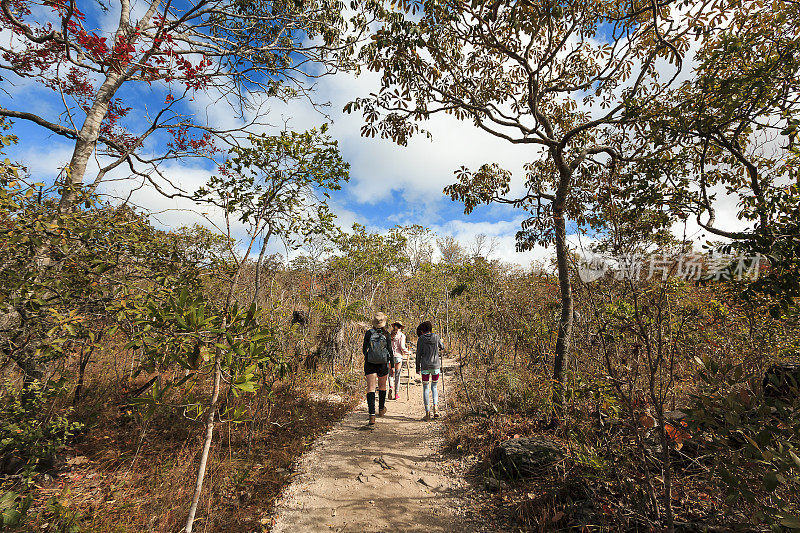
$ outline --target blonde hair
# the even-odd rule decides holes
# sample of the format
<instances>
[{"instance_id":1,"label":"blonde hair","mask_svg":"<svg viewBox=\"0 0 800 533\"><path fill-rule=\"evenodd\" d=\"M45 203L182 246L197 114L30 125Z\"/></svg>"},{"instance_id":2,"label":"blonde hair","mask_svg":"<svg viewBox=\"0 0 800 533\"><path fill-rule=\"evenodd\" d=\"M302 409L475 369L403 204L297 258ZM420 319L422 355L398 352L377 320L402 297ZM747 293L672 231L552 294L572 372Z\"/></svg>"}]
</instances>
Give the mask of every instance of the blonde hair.
<instances>
[{"instance_id":1,"label":"blonde hair","mask_svg":"<svg viewBox=\"0 0 800 533\"><path fill-rule=\"evenodd\" d=\"M387 321L386 315L382 312L379 312L374 315L372 322L372 326L376 328L385 328Z\"/></svg>"}]
</instances>

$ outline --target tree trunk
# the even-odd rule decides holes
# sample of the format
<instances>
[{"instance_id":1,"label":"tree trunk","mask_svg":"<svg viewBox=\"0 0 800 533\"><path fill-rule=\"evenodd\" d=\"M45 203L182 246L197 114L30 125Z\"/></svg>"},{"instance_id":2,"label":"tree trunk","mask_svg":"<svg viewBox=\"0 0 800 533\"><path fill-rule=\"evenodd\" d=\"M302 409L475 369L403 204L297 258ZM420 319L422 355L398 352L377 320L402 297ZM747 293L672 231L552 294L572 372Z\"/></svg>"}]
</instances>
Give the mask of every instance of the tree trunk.
<instances>
[{"instance_id":1,"label":"tree trunk","mask_svg":"<svg viewBox=\"0 0 800 533\"><path fill-rule=\"evenodd\" d=\"M37 360L34 349L30 349L19 353L5 353L19 368L22 372L22 391L21 398L24 403L33 398L31 391L31 387L36 383L43 385L45 380L45 372Z\"/></svg>"},{"instance_id":2,"label":"tree trunk","mask_svg":"<svg viewBox=\"0 0 800 533\"><path fill-rule=\"evenodd\" d=\"M84 385L85 371L94 349L88 350L84 347L83 347L80 354L79 361L79 372L78 379L74 393L73 405L76 405L80 402L82 390Z\"/></svg>"},{"instance_id":3,"label":"tree trunk","mask_svg":"<svg viewBox=\"0 0 800 533\"><path fill-rule=\"evenodd\" d=\"M221 370L219 354L217 354L214 370L214 381L210 407L208 412L206 424L206 435L202 452L196 481L196 485L185 528L185 533L192 533L194 520L201 494L209 452L213 437L214 421L216 413L220 387Z\"/></svg>"},{"instance_id":4,"label":"tree trunk","mask_svg":"<svg viewBox=\"0 0 800 533\"><path fill-rule=\"evenodd\" d=\"M644 475L643 483L645 487L644 491L647 495L653 514L654 519L659 523L661 519L660 510L648 464L647 456L641 436L637 431L638 421L632 408L631 410L631 426L634 430L637 445L641 459L641 463L643 467Z\"/></svg>"},{"instance_id":5,"label":"tree trunk","mask_svg":"<svg viewBox=\"0 0 800 533\"><path fill-rule=\"evenodd\" d=\"M253 303L257 303L257 300L260 289L261 271L263 264L263 258L265 254L266 248L271 237L272 229L270 228L264 237L258 259L255 267L254 288Z\"/></svg>"},{"instance_id":6,"label":"tree trunk","mask_svg":"<svg viewBox=\"0 0 800 533\"><path fill-rule=\"evenodd\" d=\"M78 133L73 152L68 168L68 174L65 178L63 191L59 204L59 211L70 211L77 199L77 192L83 185L88 163L95 151L102 123L106 117L111 101L123 83L132 76L139 67L134 64L127 70L122 67L109 69L108 73L96 93L91 108L87 111L87 115ZM130 37L131 26L130 22L131 8L131 0L120 0L120 6L121 10L117 29L114 36L114 42ZM161 1L157 0L152 0L146 12L138 23L139 27L144 27L148 25Z\"/></svg>"},{"instance_id":7,"label":"tree trunk","mask_svg":"<svg viewBox=\"0 0 800 533\"><path fill-rule=\"evenodd\" d=\"M332 337L332 351L330 363L331 365L331 375L335 374L335 363L342 358L345 351L345 331L346 323L340 319L337 323L336 329L334 334Z\"/></svg>"},{"instance_id":8,"label":"tree trunk","mask_svg":"<svg viewBox=\"0 0 800 533\"><path fill-rule=\"evenodd\" d=\"M671 533L675 530L673 513L671 505L672 495L671 464L670 447L665 428L665 422L663 412L663 405L656 407L656 415L658 427L657 431L661 448L662 455L661 459L662 463L662 474L664 481L664 511L667 524L667 532Z\"/></svg>"},{"instance_id":9,"label":"tree trunk","mask_svg":"<svg viewBox=\"0 0 800 533\"><path fill-rule=\"evenodd\" d=\"M9 358L13 360L22 371L23 375L23 387L27 388L35 381L41 382L44 378L44 371L39 365L34 354L25 352L25 354L9 354Z\"/></svg>"},{"instance_id":10,"label":"tree trunk","mask_svg":"<svg viewBox=\"0 0 800 533\"><path fill-rule=\"evenodd\" d=\"M114 68L109 70L108 74L99 88L78 134L68 169L68 174L63 181L65 185L59 205L59 209L63 211L71 209L77 198L77 190L82 186L88 162L95 150L102 122L106 116L111 100L124 80L123 69ZM121 3L121 9L118 26L115 35L114 42L126 37L130 26L130 0L125 0Z\"/></svg>"},{"instance_id":11,"label":"tree trunk","mask_svg":"<svg viewBox=\"0 0 800 533\"><path fill-rule=\"evenodd\" d=\"M64 187L58 208L63 211L69 211L77 199L77 191L82 187L88 162L95 150L101 124L107 113L110 100L114 93L107 86L108 78L100 90L92 108L90 109L78 135L68 169L69 172L64 181Z\"/></svg>"},{"instance_id":12,"label":"tree trunk","mask_svg":"<svg viewBox=\"0 0 800 533\"><path fill-rule=\"evenodd\" d=\"M564 370L568 367L572 340L573 312L573 302L568 268L565 223L563 211L554 209L555 241L558 278L562 305L555 350L553 374L553 403L556 411L555 416L559 419L561 418L566 377Z\"/></svg>"},{"instance_id":13,"label":"tree trunk","mask_svg":"<svg viewBox=\"0 0 800 533\"><path fill-rule=\"evenodd\" d=\"M449 292L446 285L445 288L445 335L448 349L452 349L450 342L450 335L449 312Z\"/></svg>"}]
</instances>

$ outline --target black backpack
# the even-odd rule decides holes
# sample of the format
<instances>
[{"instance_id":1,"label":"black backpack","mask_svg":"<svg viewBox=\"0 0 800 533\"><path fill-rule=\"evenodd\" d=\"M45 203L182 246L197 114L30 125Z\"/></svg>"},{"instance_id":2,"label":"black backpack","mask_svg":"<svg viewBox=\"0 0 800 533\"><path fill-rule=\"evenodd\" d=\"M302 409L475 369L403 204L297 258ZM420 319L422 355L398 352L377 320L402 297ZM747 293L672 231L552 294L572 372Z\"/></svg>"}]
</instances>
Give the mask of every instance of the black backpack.
<instances>
[{"instance_id":1,"label":"black backpack","mask_svg":"<svg viewBox=\"0 0 800 533\"><path fill-rule=\"evenodd\" d=\"M379 364L387 364L389 360L389 354L388 339L384 332L378 329L372 328L369 332L370 335L369 344L366 357L368 363Z\"/></svg>"}]
</instances>

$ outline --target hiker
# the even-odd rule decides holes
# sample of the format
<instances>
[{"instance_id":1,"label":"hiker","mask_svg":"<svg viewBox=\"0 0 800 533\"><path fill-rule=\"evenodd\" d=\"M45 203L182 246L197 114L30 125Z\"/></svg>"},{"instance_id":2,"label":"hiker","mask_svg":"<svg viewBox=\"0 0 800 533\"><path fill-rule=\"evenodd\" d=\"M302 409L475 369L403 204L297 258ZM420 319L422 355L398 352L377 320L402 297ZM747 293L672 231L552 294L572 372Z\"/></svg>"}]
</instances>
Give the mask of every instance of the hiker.
<instances>
[{"instance_id":1,"label":"hiker","mask_svg":"<svg viewBox=\"0 0 800 533\"><path fill-rule=\"evenodd\" d=\"M438 384L441 368L441 358L440 351L446 349L440 337L432 332L433 327L431 321L425 321L418 326L417 331L420 335L417 342L416 359L416 374L422 373L423 393L423 401L426 413L423 420L428 422L431 418L430 403L432 403L433 418L438 418L437 408L438 404ZM429 387L431 391L431 401L429 403L428 392Z\"/></svg>"},{"instance_id":2,"label":"hiker","mask_svg":"<svg viewBox=\"0 0 800 533\"><path fill-rule=\"evenodd\" d=\"M379 391L379 405L378 416L382 416L386 413L385 403L387 390L387 378L389 371L389 363L393 360L392 343L388 332L385 328L387 323L386 315L379 311L372 320L372 327L365 334L362 350L365 358L364 370L367 388L367 401L369 413L369 425L374 425L376 417L375 408L375 394L376 384Z\"/></svg>"},{"instance_id":3,"label":"hiker","mask_svg":"<svg viewBox=\"0 0 800 533\"><path fill-rule=\"evenodd\" d=\"M396 400L399 398L399 383L402 364L404 355L408 355L410 352L406 346L406 337L402 330L405 328L403 322L397 321L391 324L392 328L391 337L392 341L393 361L392 365L390 365L388 398ZM392 394L392 377L394 380L394 397Z\"/></svg>"}]
</instances>

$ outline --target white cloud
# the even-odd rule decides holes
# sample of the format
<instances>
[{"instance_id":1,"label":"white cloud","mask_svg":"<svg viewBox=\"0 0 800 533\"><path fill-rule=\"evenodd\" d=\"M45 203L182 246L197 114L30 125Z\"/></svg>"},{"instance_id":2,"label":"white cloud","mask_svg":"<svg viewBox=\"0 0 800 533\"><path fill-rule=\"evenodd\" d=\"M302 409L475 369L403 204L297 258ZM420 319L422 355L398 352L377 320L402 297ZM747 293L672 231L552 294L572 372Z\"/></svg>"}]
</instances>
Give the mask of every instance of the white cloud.
<instances>
[{"instance_id":1,"label":"white cloud","mask_svg":"<svg viewBox=\"0 0 800 533\"><path fill-rule=\"evenodd\" d=\"M327 110L333 120L331 131L351 165L351 180L357 193L356 202L374 203L388 198L392 191L399 191L406 200L413 203L437 203L442 197L442 189L455 181L453 172L463 165L474 169L483 163L496 162L513 172L518 182L523 178L522 165L536 157L535 148L515 146L478 129L468 122L458 120L451 116L437 115L421 125L432 133L432 141L422 134L412 138L407 147L398 146L390 140L361 137L363 119L360 113L346 114L341 111L345 104L354 98L366 96L378 89L378 75L367 73L357 77L346 72L321 79L318 86L320 99L332 103ZM271 109L276 117L288 119L292 128L304 129L316 126L325 121L325 117L305 102L297 101L286 105L276 105Z\"/></svg>"},{"instance_id":2,"label":"white cloud","mask_svg":"<svg viewBox=\"0 0 800 533\"><path fill-rule=\"evenodd\" d=\"M522 252L517 252L515 235L521 224L521 219L501 220L494 222L474 222L459 220L453 220L431 227L432 231L441 236L449 235L454 237L462 247L468 250L473 246L478 235L485 235L489 244L493 249L489 255L489 259L498 259L505 262L518 264L526 267L535 262L547 262L551 256L552 250L537 245L533 250Z\"/></svg>"},{"instance_id":3,"label":"white cloud","mask_svg":"<svg viewBox=\"0 0 800 533\"><path fill-rule=\"evenodd\" d=\"M358 77L345 72L318 80L316 97L321 103L330 102L330 107L323 109L333 121L331 133L339 141L344 157L351 165L350 196L332 202L331 208L339 217L339 225L348 229L354 222L363 222L355 212L357 204L373 204L386 200L394 190L408 203L403 210L388 216L383 229L391 225L417 223L432 228L438 235L452 235L467 247L481 233L498 240L493 257L526 266L532 261L548 261L553 250L539 247L524 253L515 252L515 235L522 219L500 209L489 211L493 222L475 222L447 219L438 208L443 200L442 188L456 180L452 172L463 165L473 169L484 163L496 162L513 173L515 190L519 190L524 177L523 165L539 157L538 149L531 146L517 146L477 129L470 123L443 115L436 116L422 125L434 135L432 142L420 135L411 140L408 147L401 147L388 140L361 137L362 118L360 114L344 114L341 110L348 101L379 89L379 77L371 72ZM132 193L131 200L156 214L158 222L168 228L196 222L206 223L199 213L206 210L185 199L167 199L148 187ZM256 130L273 132L287 121L293 129L303 129L318 126L328 119L306 101L299 100L288 103L268 102L270 125L261 126ZM191 110L216 127L233 127L241 125L228 103L206 93L198 93L190 103ZM26 150L24 159L34 173L51 175L68 161L71 150L69 143L57 143L55 148ZM186 191L193 191L208 179L209 171L201 167L175 162L161 169ZM720 198L716 224L723 229L741 229L741 222L736 219L735 198ZM104 190L124 198L131 191L131 183L112 182ZM119 13L105 12L100 25L107 31L113 31ZM691 236L705 233L691 220L686 228ZM209 212L209 217L219 226L223 220L220 213ZM672 228L679 237L683 232L683 225ZM578 237L570 237L570 243L577 247ZM124 178L124 169L120 168L115 176ZM135 1L136 10L140 10L145 3ZM271 251L284 251L278 244ZM43 99L38 105L48 105Z\"/></svg>"},{"instance_id":4,"label":"white cloud","mask_svg":"<svg viewBox=\"0 0 800 533\"><path fill-rule=\"evenodd\" d=\"M727 194L723 186L715 186L710 189L709 193L715 196L713 203L715 210L715 221L712 227L729 232L737 232L746 230L752 226L751 222L739 219L737 215L739 208L739 197ZM688 241L693 243L697 249L708 241L718 242L723 241L727 243L728 239L718 236L702 228L697 222L695 217L691 217L684 222L675 222L671 228L673 235L680 239L684 238ZM703 223L709 222L707 213L702 218Z\"/></svg>"},{"instance_id":5,"label":"white cloud","mask_svg":"<svg viewBox=\"0 0 800 533\"><path fill-rule=\"evenodd\" d=\"M18 150L10 150L14 158L19 160L27 169L34 181L40 181L52 178L68 165L75 145L64 141L53 133L49 139L51 141L47 147L30 145L23 140Z\"/></svg>"}]
</instances>

